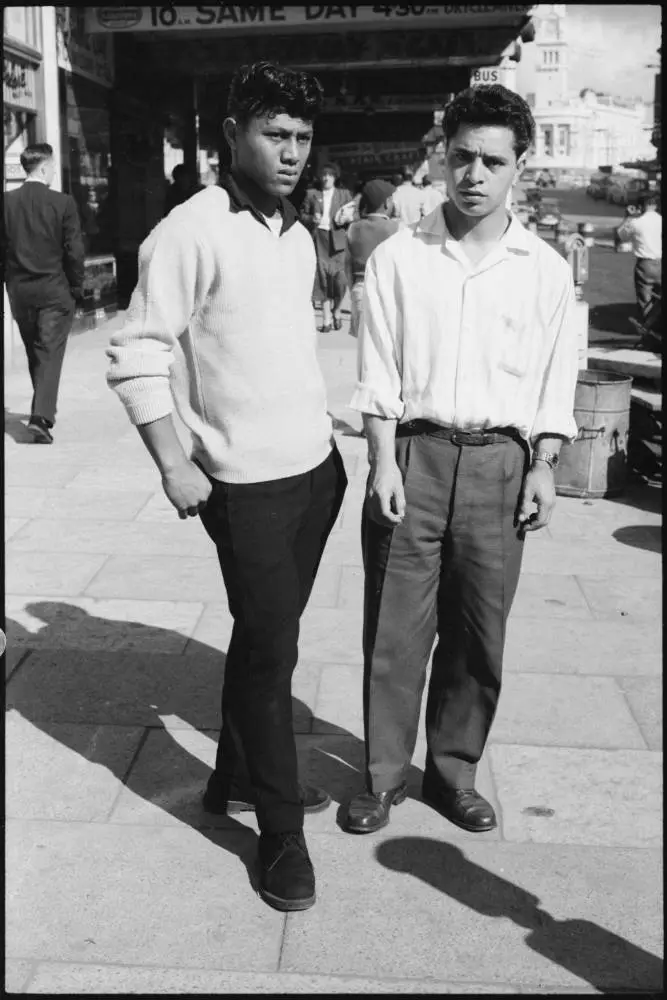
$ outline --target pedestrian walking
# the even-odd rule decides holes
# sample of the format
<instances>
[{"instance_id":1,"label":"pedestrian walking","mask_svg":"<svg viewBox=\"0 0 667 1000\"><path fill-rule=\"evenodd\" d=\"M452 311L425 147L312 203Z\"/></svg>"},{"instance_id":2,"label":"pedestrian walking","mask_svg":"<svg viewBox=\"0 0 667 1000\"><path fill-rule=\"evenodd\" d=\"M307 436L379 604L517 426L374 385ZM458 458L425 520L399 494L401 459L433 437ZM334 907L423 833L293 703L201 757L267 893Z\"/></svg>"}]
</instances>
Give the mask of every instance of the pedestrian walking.
<instances>
[{"instance_id":1,"label":"pedestrian walking","mask_svg":"<svg viewBox=\"0 0 667 1000\"><path fill-rule=\"evenodd\" d=\"M345 267L348 284L350 290L351 312L350 335L357 337L363 294L365 269L367 261L375 247L399 230L399 223L390 217L392 212L392 196L395 190L394 185L382 179L373 179L364 185L359 204L360 219L352 223L348 229Z\"/></svg>"},{"instance_id":2,"label":"pedestrian walking","mask_svg":"<svg viewBox=\"0 0 667 1000\"><path fill-rule=\"evenodd\" d=\"M414 751L427 666L436 636L426 710L427 753L422 797L453 823L475 833L496 827L493 807L474 789L476 767L485 746L498 701L506 623L519 578L525 531L539 530L548 523L555 500L553 472L563 440L572 440L578 431L573 415L577 367L577 339L571 269L558 253L522 227L505 208L506 198L532 144L535 126L527 103L502 86L464 90L445 111L447 204L380 244L368 260L358 347L358 386L350 405L364 414L371 467L362 517L362 544L365 570L363 687L367 786L346 805L345 829L366 834L387 825L391 807L406 798L406 776Z\"/></svg>"},{"instance_id":3,"label":"pedestrian walking","mask_svg":"<svg viewBox=\"0 0 667 1000\"><path fill-rule=\"evenodd\" d=\"M395 216L403 226L413 225L419 221L423 213L423 191L413 183L414 171L410 166L404 166L402 173L402 181L395 191L393 197L393 203Z\"/></svg>"},{"instance_id":4,"label":"pedestrian walking","mask_svg":"<svg viewBox=\"0 0 667 1000\"><path fill-rule=\"evenodd\" d=\"M640 202L641 212L640 216L632 216L629 212L618 230L618 239L631 243L635 258L634 282L640 322L646 324L654 299L661 298L662 226L661 215L658 211L658 198L654 193L647 193Z\"/></svg>"},{"instance_id":5,"label":"pedestrian walking","mask_svg":"<svg viewBox=\"0 0 667 1000\"><path fill-rule=\"evenodd\" d=\"M315 903L315 878L303 832L304 811L324 809L331 801L323 790L299 786L290 686L298 655L299 620L307 604L327 539L338 514L346 485L344 467L333 440L324 382L318 363L311 298L315 266L313 242L288 199L309 156L315 120L323 105L323 91L315 76L262 62L240 68L233 77L223 129L232 154L231 173L175 209L153 230L140 249L140 272L124 329L111 338L109 379L159 468L165 493L182 518L199 515L217 550L234 626L224 668L221 730L215 766L203 798L205 809L217 813L255 808L259 827L260 894L269 904L284 911L304 909ZM174 405L192 437L192 448L184 451L171 416Z\"/></svg>"},{"instance_id":6,"label":"pedestrian walking","mask_svg":"<svg viewBox=\"0 0 667 1000\"><path fill-rule=\"evenodd\" d=\"M312 232L316 251L317 264L313 295L313 301L322 307L322 325L319 332L330 332L332 328L338 331L342 326L341 310L346 288L344 264L346 243L346 221L335 221L339 210L353 199L349 189L335 186L341 172L336 164L326 163L321 168L319 174L321 189L308 192L302 209L301 218L304 224Z\"/></svg>"},{"instance_id":7,"label":"pedestrian walking","mask_svg":"<svg viewBox=\"0 0 667 1000\"><path fill-rule=\"evenodd\" d=\"M35 444L52 444L57 408L58 392L68 337L71 330L76 303L83 299L84 271L84 247L76 204L71 195L49 190L56 174L53 149L47 142L26 146L19 159L27 177L21 188L5 193L5 281L12 314L17 324L26 352L33 393L28 428Z\"/></svg>"},{"instance_id":8,"label":"pedestrian walking","mask_svg":"<svg viewBox=\"0 0 667 1000\"><path fill-rule=\"evenodd\" d=\"M196 169L182 163L176 165L172 172L172 183L168 186L165 197L164 215L166 215L177 205L182 203L203 189L204 185L199 182Z\"/></svg>"}]
</instances>

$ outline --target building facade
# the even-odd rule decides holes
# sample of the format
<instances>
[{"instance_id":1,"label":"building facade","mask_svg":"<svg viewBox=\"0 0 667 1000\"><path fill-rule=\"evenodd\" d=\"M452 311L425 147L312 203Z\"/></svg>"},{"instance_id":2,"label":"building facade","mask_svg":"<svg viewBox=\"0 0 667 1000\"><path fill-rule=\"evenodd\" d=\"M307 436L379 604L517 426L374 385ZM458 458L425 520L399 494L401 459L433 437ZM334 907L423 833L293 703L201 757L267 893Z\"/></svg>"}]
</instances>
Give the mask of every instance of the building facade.
<instances>
[{"instance_id":1,"label":"building facade","mask_svg":"<svg viewBox=\"0 0 667 1000\"><path fill-rule=\"evenodd\" d=\"M522 93L531 106L537 127L536 147L528 162L529 167L550 170L555 176L564 171L592 173L602 165L620 166L623 162L651 155L650 128L646 105L595 92L588 88L575 95L569 87L566 4L539 4L533 19L536 35L534 44L528 58L533 60L530 89Z\"/></svg>"}]
</instances>

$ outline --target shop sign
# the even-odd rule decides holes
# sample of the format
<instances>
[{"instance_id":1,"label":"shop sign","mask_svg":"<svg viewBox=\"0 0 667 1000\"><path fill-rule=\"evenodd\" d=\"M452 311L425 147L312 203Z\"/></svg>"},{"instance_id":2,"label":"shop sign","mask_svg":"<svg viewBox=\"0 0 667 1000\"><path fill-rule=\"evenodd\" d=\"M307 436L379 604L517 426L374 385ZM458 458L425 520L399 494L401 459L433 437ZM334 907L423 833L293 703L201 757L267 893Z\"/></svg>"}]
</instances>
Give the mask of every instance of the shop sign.
<instances>
[{"instance_id":1,"label":"shop sign","mask_svg":"<svg viewBox=\"0 0 667 1000\"><path fill-rule=\"evenodd\" d=\"M114 82L113 59L113 37L90 33L86 30L84 12L74 7L56 7L58 65L67 72L76 73L103 86L112 87Z\"/></svg>"},{"instance_id":2,"label":"shop sign","mask_svg":"<svg viewBox=\"0 0 667 1000\"><path fill-rule=\"evenodd\" d=\"M3 57L3 99L6 104L12 104L31 110L36 110L35 85L35 72L34 67L10 57Z\"/></svg>"},{"instance_id":3,"label":"shop sign","mask_svg":"<svg viewBox=\"0 0 667 1000\"><path fill-rule=\"evenodd\" d=\"M125 6L87 7L86 12L86 30L93 32L136 31L202 31L215 30L247 32L310 27L364 30L404 26L457 27L511 23L528 15L534 5L338 5L235 5L213 4L196 6L172 5L159 7Z\"/></svg>"}]
</instances>

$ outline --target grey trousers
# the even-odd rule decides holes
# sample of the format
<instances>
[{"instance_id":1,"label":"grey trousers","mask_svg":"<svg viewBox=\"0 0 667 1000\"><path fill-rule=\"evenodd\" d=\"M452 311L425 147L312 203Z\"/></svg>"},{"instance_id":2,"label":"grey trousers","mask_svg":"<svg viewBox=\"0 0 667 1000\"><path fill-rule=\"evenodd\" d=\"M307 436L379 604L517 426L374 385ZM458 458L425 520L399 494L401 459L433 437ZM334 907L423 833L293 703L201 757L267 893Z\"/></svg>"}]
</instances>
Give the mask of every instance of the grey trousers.
<instances>
[{"instance_id":1,"label":"grey trousers","mask_svg":"<svg viewBox=\"0 0 667 1000\"><path fill-rule=\"evenodd\" d=\"M388 529L369 519L365 506L362 517L362 545L365 573L364 618L364 714L367 780L369 789L377 793L396 787L405 778L414 752L427 667L436 637L426 711L427 760L424 781L430 787L471 787L498 704L506 623L518 583L523 545L515 521L528 459L527 448L515 440L480 446L460 445L426 434L396 439L396 457L404 479L407 512L401 525Z\"/></svg>"}]
</instances>

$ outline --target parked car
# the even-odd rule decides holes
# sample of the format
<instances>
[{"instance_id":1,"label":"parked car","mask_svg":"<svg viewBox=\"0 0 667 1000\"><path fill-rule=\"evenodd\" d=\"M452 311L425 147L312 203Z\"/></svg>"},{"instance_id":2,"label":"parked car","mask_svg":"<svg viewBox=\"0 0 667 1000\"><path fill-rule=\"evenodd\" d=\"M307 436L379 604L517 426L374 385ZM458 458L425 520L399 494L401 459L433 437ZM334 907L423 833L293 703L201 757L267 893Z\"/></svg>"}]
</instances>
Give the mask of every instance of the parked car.
<instances>
[{"instance_id":1,"label":"parked car","mask_svg":"<svg viewBox=\"0 0 667 1000\"><path fill-rule=\"evenodd\" d=\"M526 226L533 216L531 209L526 201L522 202L513 201L511 207L512 212L523 226Z\"/></svg>"},{"instance_id":2,"label":"parked car","mask_svg":"<svg viewBox=\"0 0 667 1000\"><path fill-rule=\"evenodd\" d=\"M599 173L592 176L586 190L586 194L595 200L605 199L607 191L612 179L612 175Z\"/></svg>"},{"instance_id":3,"label":"parked car","mask_svg":"<svg viewBox=\"0 0 667 1000\"><path fill-rule=\"evenodd\" d=\"M538 227L553 227L561 221L562 215L558 200L544 197L536 208L536 218Z\"/></svg>"},{"instance_id":4,"label":"parked car","mask_svg":"<svg viewBox=\"0 0 667 1000\"><path fill-rule=\"evenodd\" d=\"M644 194L648 192L648 185L646 179L628 177L630 178L617 178L613 183L609 185L607 192L607 201L613 204L624 206L633 205L637 205Z\"/></svg>"}]
</instances>

